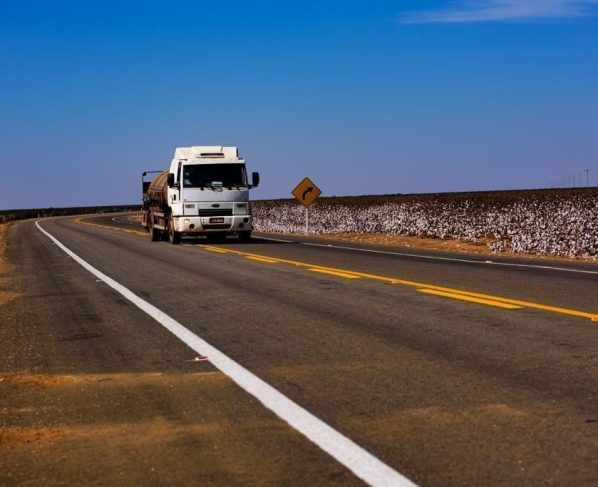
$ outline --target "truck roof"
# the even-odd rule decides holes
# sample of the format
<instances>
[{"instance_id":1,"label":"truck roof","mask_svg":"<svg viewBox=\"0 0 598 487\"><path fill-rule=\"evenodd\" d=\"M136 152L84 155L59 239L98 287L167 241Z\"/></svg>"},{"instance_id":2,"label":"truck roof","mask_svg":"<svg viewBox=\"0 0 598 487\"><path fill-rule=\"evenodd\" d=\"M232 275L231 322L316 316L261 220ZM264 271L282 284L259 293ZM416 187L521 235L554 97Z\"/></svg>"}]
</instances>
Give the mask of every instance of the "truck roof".
<instances>
[{"instance_id":1,"label":"truck roof","mask_svg":"<svg viewBox=\"0 0 598 487\"><path fill-rule=\"evenodd\" d=\"M179 160L202 159L206 158L213 159L240 159L238 155L238 147L212 146L192 146L190 147L179 147L175 149L174 159Z\"/></svg>"}]
</instances>

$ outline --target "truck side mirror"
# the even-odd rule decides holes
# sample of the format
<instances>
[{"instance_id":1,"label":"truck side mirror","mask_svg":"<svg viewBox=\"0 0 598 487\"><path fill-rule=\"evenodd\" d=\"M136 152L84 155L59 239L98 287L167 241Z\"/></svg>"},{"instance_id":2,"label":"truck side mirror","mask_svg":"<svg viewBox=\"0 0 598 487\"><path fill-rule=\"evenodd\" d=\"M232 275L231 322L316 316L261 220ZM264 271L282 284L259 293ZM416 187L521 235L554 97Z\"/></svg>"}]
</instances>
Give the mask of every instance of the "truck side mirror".
<instances>
[{"instance_id":1,"label":"truck side mirror","mask_svg":"<svg viewBox=\"0 0 598 487\"><path fill-rule=\"evenodd\" d=\"M173 173L169 173L167 177L167 181L168 187L172 188L175 184L175 176Z\"/></svg>"},{"instance_id":2,"label":"truck side mirror","mask_svg":"<svg viewBox=\"0 0 598 487\"><path fill-rule=\"evenodd\" d=\"M258 186L260 181L260 177L258 172L252 172L252 185L253 187L257 187Z\"/></svg>"}]
</instances>

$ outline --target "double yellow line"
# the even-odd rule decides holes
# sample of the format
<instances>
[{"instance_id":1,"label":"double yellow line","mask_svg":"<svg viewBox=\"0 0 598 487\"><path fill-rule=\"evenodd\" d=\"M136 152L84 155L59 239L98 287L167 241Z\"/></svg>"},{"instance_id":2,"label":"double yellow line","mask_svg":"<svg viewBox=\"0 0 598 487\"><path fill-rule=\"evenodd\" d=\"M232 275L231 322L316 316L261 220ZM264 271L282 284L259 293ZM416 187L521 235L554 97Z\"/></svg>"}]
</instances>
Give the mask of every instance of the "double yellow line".
<instances>
[{"instance_id":1,"label":"double yellow line","mask_svg":"<svg viewBox=\"0 0 598 487\"><path fill-rule=\"evenodd\" d=\"M235 254L257 262L271 264L279 263L292 265L303 268L316 273L330 275L336 277L353 280L361 278L414 287L417 291L425 294L495 307L507 310L527 308L588 319L598 323L598 314L527 301L468 291L414 281L400 279L392 277L314 264L293 260L285 259L209 245L200 245L202 249L221 254ZM83 221L82 218L76 218L75 223L144 236L148 236L147 232L136 230L120 228Z\"/></svg>"},{"instance_id":2,"label":"double yellow line","mask_svg":"<svg viewBox=\"0 0 598 487\"><path fill-rule=\"evenodd\" d=\"M290 264L298 267L305 268L310 271L347 279L357 279L361 278L380 281L392 284L398 284L416 288L418 292L431 295L486 305L508 310L527 308L584 318L598 322L598 314L521 300L468 291L425 283L386 276L314 264L293 260L279 258L207 245L200 246L206 250L223 254L227 253L243 256L248 259L262 262Z\"/></svg>"},{"instance_id":3,"label":"double yellow line","mask_svg":"<svg viewBox=\"0 0 598 487\"><path fill-rule=\"evenodd\" d=\"M75 223L82 224L95 227L118 231L145 236L149 233L142 231L122 228L118 228L113 226L104 225L85 221L81 218L74 219Z\"/></svg>"}]
</instances>

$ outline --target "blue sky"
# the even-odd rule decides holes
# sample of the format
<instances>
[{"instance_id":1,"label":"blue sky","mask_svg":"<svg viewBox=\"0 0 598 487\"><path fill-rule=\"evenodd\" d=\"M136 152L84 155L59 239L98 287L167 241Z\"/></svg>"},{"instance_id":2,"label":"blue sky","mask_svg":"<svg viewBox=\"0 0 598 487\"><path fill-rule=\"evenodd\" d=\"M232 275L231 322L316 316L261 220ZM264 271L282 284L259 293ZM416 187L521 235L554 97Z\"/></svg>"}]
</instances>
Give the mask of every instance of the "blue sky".
<instances>
[{"instance_id":1,"label":"blue sky","mask_svg":"<svg viewBox=\"0 0 598 487\"><path fill-rule=\"evenodd\" d=\"M82 0L64 1L0 0L0 162L2 169L0 208L136 203L140 200L139 176L142 170L166 168L177 145L238 145L251 170L259 170L263 179L253 198L288 197L295 184L307 174L329 195L374 194L550 187L552 181L589 167L593 185L598 179L598 0L313 1L272 1Z\"/></svg>"}]
</instances>

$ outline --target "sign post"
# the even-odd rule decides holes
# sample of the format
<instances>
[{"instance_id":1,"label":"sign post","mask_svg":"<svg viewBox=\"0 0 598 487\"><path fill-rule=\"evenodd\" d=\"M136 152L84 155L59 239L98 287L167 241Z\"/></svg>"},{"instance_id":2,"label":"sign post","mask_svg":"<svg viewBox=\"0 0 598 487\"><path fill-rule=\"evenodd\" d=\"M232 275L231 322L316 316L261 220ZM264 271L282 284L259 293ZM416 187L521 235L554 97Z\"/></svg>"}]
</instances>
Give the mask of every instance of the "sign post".
<instances>
[{"instance_id":1,"label":"sign post","mask_svg":"<svg viewBox=\"0 0 598 487\"><path fill-rule=\"evenodd\" d=\"M293 196L305 207L305 234L309 235L309 206L315 202L321 194L321 191L309 178L305 177L295 188L292 192Z\"/></svg>"}]
</instances>

